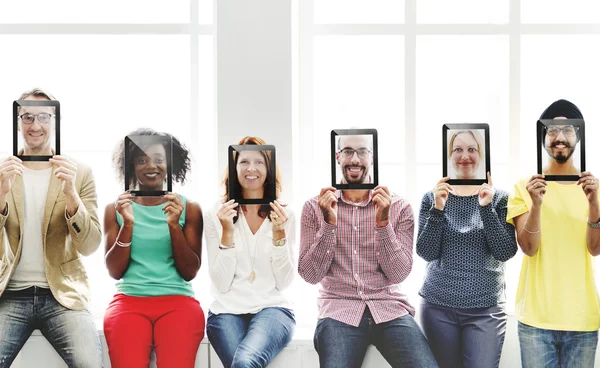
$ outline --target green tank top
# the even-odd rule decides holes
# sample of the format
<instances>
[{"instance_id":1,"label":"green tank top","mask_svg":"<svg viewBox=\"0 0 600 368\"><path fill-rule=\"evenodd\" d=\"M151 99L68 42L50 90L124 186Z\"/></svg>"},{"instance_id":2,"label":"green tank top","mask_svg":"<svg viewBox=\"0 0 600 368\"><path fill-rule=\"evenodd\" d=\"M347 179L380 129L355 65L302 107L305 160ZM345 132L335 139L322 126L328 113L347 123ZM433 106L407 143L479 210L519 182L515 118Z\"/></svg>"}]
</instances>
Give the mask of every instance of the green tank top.
<instances>
[{"instance_id":1,"label":"green tank top","mask_svg":"<svg viewBox=\"0 0 600 368\"><path fill-rule=\"evenodd\" d=\"M183 295L193 297L194 293L190 282L185 281L177 272L173 255L170 235L167 222L167 215L161 210L165 204L150 206L143 206L131 201L135 220L134 223L129 266L122 278L116 284L118 292L130 296L152 296ZM185 196L180 196L184 205L184 209L180 217L179 223L182 228L185 224L186 210L186 200ZM121 227L123 221L121 215L117 213L117 221Z\"/></svg>"}]
</instances>

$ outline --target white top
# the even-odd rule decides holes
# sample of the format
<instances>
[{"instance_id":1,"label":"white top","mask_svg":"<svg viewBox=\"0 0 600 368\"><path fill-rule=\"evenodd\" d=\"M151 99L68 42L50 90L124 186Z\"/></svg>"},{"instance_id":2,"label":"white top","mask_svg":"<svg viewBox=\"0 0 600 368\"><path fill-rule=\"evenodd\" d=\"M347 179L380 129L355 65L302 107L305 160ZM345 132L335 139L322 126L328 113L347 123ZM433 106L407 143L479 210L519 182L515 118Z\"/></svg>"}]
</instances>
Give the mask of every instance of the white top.
<instances>
[{"instance_id":1,"label":"white top","mask_svg":"<svg viewBox=\"0 0 600 368\"><path fill-rule=\"evenodd\" d=\"M45 288L49 288L45 272L45 265L42 232L45 205L52 172L52 168L41 170L35 170L24 168L23 178L24 200L24 227L20 260L7 286L7 290L22 290L32 286L36 286Z\"/></svg>"},{"instance_id":2,"label":"white top","mask_svg":"<svg viewBox=\"0 0 600 368\"><path fill-rule=\"evenodd\" d=\"M209 310L214 314L226 313L237 314L257 313L266 307L277 307L292 308L290 300L283 290L290 285L296 272L296 262L294 257L295 243L295 217L287 206L285 210L289 218L285 228L287 243L283 246L277 247L272 244L273 237L271 222L266 218L256 233L252 233L242 213L234 226L234 239L235 249L220 249L222 231L222 227L216 214L222 205L220 201L204 215L204 227L209 265L209 274L212 282L211 291L215 300ZM254 282L250 282L250 277L252 270L252 260L256 254L254 265L255 278Z\"/></svg>"}]
</instances>

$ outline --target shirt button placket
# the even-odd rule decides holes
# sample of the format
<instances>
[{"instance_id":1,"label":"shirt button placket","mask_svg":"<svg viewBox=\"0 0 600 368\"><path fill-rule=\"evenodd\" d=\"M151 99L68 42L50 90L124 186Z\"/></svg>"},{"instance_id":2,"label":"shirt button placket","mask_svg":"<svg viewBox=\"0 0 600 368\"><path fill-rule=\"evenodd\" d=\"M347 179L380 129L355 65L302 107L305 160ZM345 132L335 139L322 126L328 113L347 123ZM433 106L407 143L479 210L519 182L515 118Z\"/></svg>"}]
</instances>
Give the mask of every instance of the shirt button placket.
<instances>
[{"instance_id":1,"label":"shirt button placket","mask_svg":"<svg viewBox=\"0 0 600 368\"><path fill-rule=\"evenodd\" d=\"M352 238L352 243L351 245L353 250L352 265L354 270L358 270L358 253L357 248L360 241L359 229L358 225L359 221L358 217L359 217L356 206L352 206L352 227L353 231ZM364 299L362 288L360 280L359 273L355 271L354 276L356 280L358 287L358 294Z\"/></svg>"}]
</instances>

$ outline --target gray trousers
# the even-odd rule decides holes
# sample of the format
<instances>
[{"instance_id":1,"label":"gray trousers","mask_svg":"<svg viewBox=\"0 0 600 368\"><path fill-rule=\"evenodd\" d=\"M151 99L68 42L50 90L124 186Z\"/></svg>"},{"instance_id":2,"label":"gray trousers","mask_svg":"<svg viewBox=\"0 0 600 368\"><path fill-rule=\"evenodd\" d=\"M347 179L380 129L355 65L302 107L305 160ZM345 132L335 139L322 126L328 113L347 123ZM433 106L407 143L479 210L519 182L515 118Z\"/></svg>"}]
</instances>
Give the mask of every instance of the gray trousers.
<instances>
[{"instance_id":1,"label":"gray trousers","mask_svg":"<svg viewBox=\"0 0 600 368\"><path fill-rule=\"evenodd\" d=\"M498 368L505 335L507 317L503 306L495 306L488 308L479 308L463 309L440 306L423 300L421 306L420 320L422 328L440 368Z\"/></svg>"}]
</instances>

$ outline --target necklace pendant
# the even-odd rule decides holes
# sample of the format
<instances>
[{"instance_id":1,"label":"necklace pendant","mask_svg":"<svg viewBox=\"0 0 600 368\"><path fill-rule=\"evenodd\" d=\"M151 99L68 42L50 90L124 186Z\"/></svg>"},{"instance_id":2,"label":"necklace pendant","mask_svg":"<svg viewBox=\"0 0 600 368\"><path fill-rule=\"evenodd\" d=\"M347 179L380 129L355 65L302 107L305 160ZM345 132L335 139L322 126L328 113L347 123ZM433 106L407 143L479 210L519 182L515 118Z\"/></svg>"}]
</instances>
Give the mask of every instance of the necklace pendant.
<instances>
[{"instance_id":1,"label":"necklace pendant","mask_svg":"<svg viewBox=\"0 0 600 368\"><path fill-rule=\"evenodd\" d=\"M249 277L250 282L253 283L255 279L256 276L254 271L252 271Z\"/></svg>"}]
</instances>

